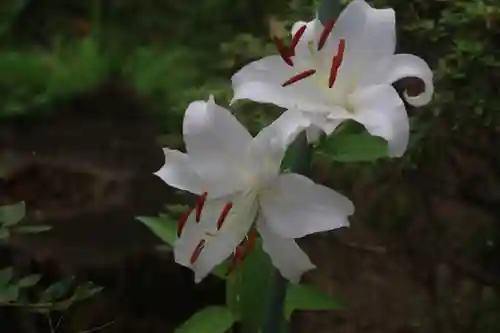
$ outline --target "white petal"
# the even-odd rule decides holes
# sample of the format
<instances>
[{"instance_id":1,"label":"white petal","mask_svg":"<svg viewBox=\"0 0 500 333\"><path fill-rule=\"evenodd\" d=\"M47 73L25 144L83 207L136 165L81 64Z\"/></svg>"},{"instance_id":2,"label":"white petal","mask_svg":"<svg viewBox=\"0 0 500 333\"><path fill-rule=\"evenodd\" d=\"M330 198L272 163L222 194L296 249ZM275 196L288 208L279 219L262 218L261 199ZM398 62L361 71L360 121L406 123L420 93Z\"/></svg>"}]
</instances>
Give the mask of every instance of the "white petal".
<instances>
[{"instance_id":1,"label":"white petal","mask_svg":"<svg viewBox=\"0 0 500 333\"><path fill-rule=\"evenodd\" d=\"M360 85L366 86L386 83L391 84L403 78L412 77L422 80L425 86L424 92L417 96L408 96L406 92L404 94L405 100L410 104L414 106L421 106L427 104L431 101L434 92L433 77L432 71L426 62L419 57L409 54L397 54L385 58L375 65L372 70L365 75L360 82Z\"/></svg>"},{"instance_id":2,"label":"white petal","mask_svg":"<svg viewBox=\"0 0 500 333\"><path fill-rule=\"evenodd\" d=\"M286 81L304 70L297 67L299 66L290 67L278 56L269 56L250 63L238 71L232 78L232 83L234 94L231 104L236 100L245 99L263 103L271 103L286 109L297 109L305 111L324 111L329 109L328 105L325 101L325 97L317 86L313 76L284 87L281 85Z\"/></svg>"},{"instance_id":3,"label":"white petal","mask_svg":"<svg viewBox=\"0 0 500 333\"><path fill-rule=\"evenodd\" d=\"M191 103L186 111L183 126L183 131L186 148L192 166L208 186L209 195L213 197L226 195L242 188L242 181L239 166L246 151L253 138L248 132L229 111L215 104L212 96L208 102L198 101Z\"/></svg>"},{"instance_id":4,"label":"white petal","mask_svg":"<svg viewBox=\"0 0 500 333\"><path fill-rule=\"evenodd\" d=\"M294 110L287 110L271 124L260 131L254 139L250 147L246 163L258 176L262 181L266 182L278 175L282 161L288 147L295 139L300 132L304 130L310 125L310 121L304 116L302 112Z\"/></svg>"},{"instance_id":5,"label":"white petal","mask_svg":"<svg viewBox=\"0 0 500 333\"><path fill-rule=\"evenodd\" d=\"M351 201L344 196L324 186L316 184L306 177L296 174L285 174L279 176L276 180L264 194L259 201L262 213L265 220L273 231L285 238L299 238L309 234L335 229L348 225L348 216L354 213L354 207Z\"/></svg>"},{"instance_id":6,"label":"white petal","mask_svg":"<svg viewBox=\"0 0 500 333\"><path fill-rule=\"evenodd\" d=\"M174 256L177 263L190 268L195 272L195 282L199 282L210 273L215 266L222 262L230 256L246 235L254 220L257 212L257 207L254 195L247 194L207 201L204 206L199 224L195 219L195 211L191 213L179 239L174 243ZM217 221L224 207L228 202L232 202L233 206L223 224L221 229L217 232ZM202 239L207 240L204 247L196 261L192 265L191 258L197 246ZM214 236L207 235L207 232L213 234Z\"/></svg>"},{"instance_id":7,"label":"white petal","mask_svg":"<svg viewBox=\"0 0 500 333\"><path fill-rule=\"evenodd\" d=\"M304 60L306 64L310 63L307 60L311 57L310 48L308 44L311 43L315 48L323 27L318 19L314 19L308 22L302 21L297 22L292 26L291 32L292 38L297 32L300 28L306 25L306 29L299 40L295 48L295 55L296 55L293 59L294 63L300 64L300 62L304 62Z\"/></svg>"},{"instance_id":8,"label":"white petal","mask_svg":"<svg viewBox=\"0 0 500 333\"><path fill-rule=\"evenodd\" d=\"M351 2L341 13L337 21L325 48L325 52L330 53L330 59L332 50L336 50L340 38L345 38L345 50L343 59L338 78L339 81L343 81L347 77L357 77L379 59L394 53L396 42L395 19L395 14L393 9L377 9L373 8L363 0L356 0Z\"/></svg>"},{"instance_id":9,"label":"white petal","mask_svg":"<svg viewBox=\"0 0 500 333\"><path fill-rule=\"evenodd\" d=\"M164 147L163 151L165 156L165 163L162 168L154 173L170 186L196 194L202 193L205 187L201 179L192 166L187 155L177 150L172 150Z\"/></svg>"},{"instance_id":10,"label":"white petal","mask_svg":"<svg viewBox=\"0 0 500 333\"><path fill-rule=\"evenodd\" d=\"M310 260L306 253L296 244L295 240L281 237L269 229L263 220L259 220L257 227L262 239L263 250L269 255L273 264L280 272L283 277L294 283L299 283L301 277L303 273L316 267Z\"/></svg>"},{"instance_id":11,"label":"white petal","mask_svg":"<svg viewBox=\"0 0 500 333\"><path fill-rule=\"evenodd\" d=\"M373 135L379 136L387 140L389 153L390 157L399 157L403 155L407 147L409 138L409 120L403 102L394 88L389 85L377 85L356 91L351 98L351 102L354 108L355 112L353 119L363 124L369 133Z\"/></svg>"}]
</instances>

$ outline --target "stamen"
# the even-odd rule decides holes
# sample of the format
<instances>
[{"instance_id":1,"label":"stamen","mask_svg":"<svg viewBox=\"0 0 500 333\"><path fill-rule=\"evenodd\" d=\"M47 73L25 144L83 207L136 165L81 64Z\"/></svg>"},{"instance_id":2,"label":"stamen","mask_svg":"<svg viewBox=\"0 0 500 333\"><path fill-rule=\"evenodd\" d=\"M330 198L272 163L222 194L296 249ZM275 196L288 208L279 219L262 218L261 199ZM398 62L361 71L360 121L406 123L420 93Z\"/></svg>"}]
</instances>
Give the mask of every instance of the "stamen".
<instances>
[{"instance_id":1,"label":"stamen","mask_svg":"<svg viewBox=\"0 0 500 333\"><path fill-rule=\"evenodd\" d=\"M314 74L315 74L316 70L314 69L309 69L294 76L289 79L282 84L283 87L290 85L308 77Z\"/></svg>"},{"instance_id":2,"label":"stamen","mask_svg":"<svg viewBox=\"0 0 500 333\"><path fill-rule=\"evenodd\" d=\"M257 232L256 228L252 228L248 234L247 237L245 253L245 255L250 251L252 250L255 245L255 244L257 237Z\"/></svg>"},{"instance_id":3,"label":"stamen","mask_svg":"<svg viewBox=\"0 0 500 333\"><path fill-rule=\"evenodd\" d=\"M228 267L228 269L226 275L226 276L232 273L237 266L242 260L244 255L244 250L242 246L240 245L235 249L233 257Z\"/></svg>"},{"instance_id":4,"label":"stamen","mask_svg":"<svg viewBox=\"0 0 500 333\"><path fill-rule=\"evenodd\" d=\"M281 39L278 37L274 37L274 41L277 49L281 57L285 63L292 67L294 65L292 60L290 56L290 54L284 45L282 39Z\"/></svg>"},{"instance_id":5,"label":"stamen","mask_svg":"<svg viewBox=\"0 0 500 333\"><path fill-rule=\"evenodd\" d=\"M192 207L189 207L187 211L184 212L181 216L178 221L177 236L180 237L182 232L189 217L193 209Z\"/></svg>"},{"instance_id":6,"label":"stamen","mask_svg":"<svg viewBox=\"0 0 500 333\"><path fill-rule=\"evenodd\" d=\"M207 192L203 192L203 193L198 200L196 204L196 222L199 222L201 217L202 210L208 194Z\"/></svg>"},{"instance_id":7,"label":"stamen","mask_svg":"<svg viewBox=\"0 0 500 333\"><path fill-rule=\"evenodd\" d=\"M331 32L335 24L335 21L334 20L327 22L324 26L324 28L320 36L317 49L319 51L323 48L325 44L327 39Z\"/></svg>"},{"instance_id":8,"label":"stamen","mask_svg":"<svg viewBox=\"0 0 500 333\"><path fill-rule=\"evenodd\" d=\"M221 228L223 223L227 217L228 214L232 207L232 203L230 202L224 206L224 207L218 219L217 224L217 230L221 230L219 229Z\"/></svg>"},{"instance_id":9,"label":"stamen","mask_svg":"<svg viewBox=\"0 0 500 333\"><path fill-rule=\"evenodd\" d=\"M291 44L289 48L289 54L290 56L294 56L295 54L295 50L297 45L304 33L307 27L307 25L303 25L303 26L299 28L292 38Z\"/></svg>"},{"instance_id":10,"label":"stamen","mask_svg":"<svg viewBox=\"0 0 500 333\"><path fill-rule=\"evenodd\" d=\"M340 39L339 45L338 47L337 54L333 57L332 62L329 79L329 88L332 88L335 82L338 72L339 69L343 60L343 56L345 49L345 41L344 39Z\"/></svg>"},{"instance_id":11,"label":"stamen","mask_svg":"<svg viewBox=\"0 0 500 333\"><path fill-rule=\"evenodd\" d=\"M192 254L190 259L190 263L191 265L195 263L205 246L206 241L205 240L201 240L196 247Z\"/></svg>"}]
</instances>

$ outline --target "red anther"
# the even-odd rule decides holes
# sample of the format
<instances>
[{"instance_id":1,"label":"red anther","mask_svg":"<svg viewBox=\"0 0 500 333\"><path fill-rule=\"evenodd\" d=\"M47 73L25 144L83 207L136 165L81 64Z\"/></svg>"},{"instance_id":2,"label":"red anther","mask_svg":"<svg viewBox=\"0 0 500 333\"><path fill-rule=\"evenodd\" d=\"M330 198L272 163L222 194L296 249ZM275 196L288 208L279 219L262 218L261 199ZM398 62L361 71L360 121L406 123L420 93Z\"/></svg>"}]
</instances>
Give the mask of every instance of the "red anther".
<instances>
[{"instance_id":1,"label":"red anther","mask_svg":"<svg viewBox=\"0 0 500 333\"><path fill-rule=\"evenodd\" d=\"M191 265L194 264L199 257L201 253L205 246L206 241L205 240L201 240L196 247L192 254L190 259L190 263Z\"/></svg>"},{"instance_id":2,"label":"red anther","mask_svg":"<svg viewBox=\"0 0 500 333\"><path fill-rule=\"evenodd\" d=\"M345 49L345 40L341 38L338 47L337 54L333 57L330 71L329 82L329 88L332 88L335 82L338 72L339 69L343 60L343 56Z\"/></svg>"},{"instance_id":3,"label":"red anther","mask_svg":"<svg viewBox=\"0 0 500 333\"><path fill-rule=\"evenodd\" d=\"M320 36L317 49L318 51L322 49L324 46L328 37L330 34L335 24L335 21L333 20L328 22L324 25L324 26L323 30Z\"/></svg>"},{"instance_id":4,"label":"red anther","mask_svg":"<svg viewBox=\"0 0 500 333\"><path fill-rule=\"evenodd\" d=\"M232 202L228 202L224 207L218 219L217 224L217 230L219 230L222 226L223 223L227 217L228 214L232 207Z\"/></svg>"},{"instance_id":5,"label":"red anther","mask_svg":"<svg viewBox=\"0 0 500 333\"><path fill-rule=\"evenodd\" d=\"M284 45L282 39L278 38L279 37L274 37L274 41L277 49L281 57L285 63L292 67L294 65L289 53L289 52L285 46Z\"/></svg>"},{"instance_id":6,"label":"red anther","mask_svg":"<svg viewBox=\"0 0 500 333\"><path fill-rule=\"evenodd\" d=\"M180 237L182 232L189 217L193 209L192 207L189 207L181 216L178 221L177 236Z\"/></svg>"},{"instance_id":7,"label":"red anther","mask_svg":"<svg viewBox=\"0 0 500 333\"><path fill-rule=\"evenodd\" d=\"M207 192L203 192L203 193L198 200L196 204L196 222L199 222L201 217L202 210L208 194Z\"/></svg>"},{"instance_id":8,"label":"red anther","mask_svg":"<svg viewBox=\"0 0 500 333\"><path fill-rule=\"evenodd\" d=\"M290 85L308 77L314 74L315 74L316 70L314 69L309 69L294 76L289 79L282 84L283 87Z\"/></svg>"},{"instance_id":9,"label":"red anther","mask_svg":"<svg viewBox=\"0 0 500 333\"><path fill-rule=\"evenodd\" d=\"M297 31L292 38L291 44L289 48L289 54L290 56L294 56L295 54L295 50L297 45L304 33L307 27L307 25L302 25Z\"/></svg>"},{"instance_id":10,"label":"red anther","mask_svg":"<svg viewBox=\"0 0 500 333\"><path fill-rule=\"evenodd\" d=\"M236 267L242 260L244 256L244 250L243 246L239 245L240 246L237 246L234 252L234 254L229 264L226 276L232 273Z\"/></svg>"},{"instance_id":11,"label":"red anther","mask_svg":"<svg viewBox=\"0 0 500 333\"><path fill-rule=\"evenodd\" d=\"M250 251L252 250L255 245L255 244L257 237L257 232L256 228L252 228L248 234L245 248L245 255Z\"/></svg>"}]
</instances>

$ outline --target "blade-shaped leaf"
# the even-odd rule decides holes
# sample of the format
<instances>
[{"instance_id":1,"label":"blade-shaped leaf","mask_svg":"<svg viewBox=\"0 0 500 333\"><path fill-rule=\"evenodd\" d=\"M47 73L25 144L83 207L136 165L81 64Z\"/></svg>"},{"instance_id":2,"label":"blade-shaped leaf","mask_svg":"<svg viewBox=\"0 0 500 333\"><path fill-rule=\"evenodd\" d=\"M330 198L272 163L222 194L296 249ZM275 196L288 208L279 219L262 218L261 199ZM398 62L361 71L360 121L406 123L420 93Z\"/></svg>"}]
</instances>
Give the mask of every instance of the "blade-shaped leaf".
<instances>
[{"instance_id":1,"label":"blade-shaped leaf","mask_svg":"<svg viewBox=\"0 0 500 333\"><path fill-rule=\"evenodd\" d=\"M346 162L361 162L372 161L387 156L387 141L381 138L382 137L373 136L366 132L360 133L333 135L320 145L321 152L333 161Z\"/></svg>"},{"instance_id":2,"label":"blade-shaped leaf","mask_svg":"<svg viewBox=\"0 0 500 333\"><path fill-rule=\"evenodd\" d=\"M16 224L22 220L25 215L25 202L20 202L15 204L2 206L0 208L0 223L4 226L11 226Z\"/></svg>"},{"instance_id":3,"label":"blade-shaped leaf","mask_svg":"<svg viewBox=\"0 0 500 333\"><path fill-rule=\"evenodd\" d=\"M322 291L313 286L294 284L289 284L288 286L285 303L285 318L290 319L291 315L294 310L328 310L341 308L341 304Z\"/></svg>"},{"instance_id":4,"label":"blade-shaped leaf","mask_svg":"<svg viewBox=\"0 0 500 333\"><path fill-rule=\"evenodd\" d=\"M236 321L236 319L231 310L225 307L219 306L211 306L205 308L192 316L182 326L175 330L175 333L224 333L228 331Z\"/></svg>"},{"instance_id":5,"label":"blade-shaped leaf","mask_svg":"<svg viewBox=\"0 0 500 333\"><path fill-rule=\"evenodd\" d=\"M42 294L39 301L43 303L44 302L49 302L57 300L67 295L73 285L74 277L64 279L56 282L50 285Z\"/></svg>"},{"instance_id":6,"label":"blade-shaped leaf","mask_svg":"<svg viewBox=\"0 0 500 333\"><path fill-rule=\"evenodd\" d=\"M37 274L32 274L34 275L29 275L24 277L17 282L17 285L21 288L27 288L31 287L35 285L40 281L41 277L41 275Z\"/></svg>"},{"instance_id":7,"label":"blade-shaped leaf","mask_svg":"<svg viewBox=\"0 0 500 333\"><path fill-rule=\"evenodd\" d=\"M13 268L11 267L7 267L0 270L0 288L1 288L5 286L12 280L13 274Z\"/></svg>"},{"instance_id":8,"label":"blade-shaped leaf","mask_svg":"<svg viewBox=\"0 0 500 333\"><path fill-rule=\"evenodd\" d=\"M51 230L52 228L51 226L45 225L34 225L30 226L20 226L15 228L15 232L20 233L24 233L28 234L39 233Z\"/></svg>"},{"instance_id":9,"label":"blade-shaped leaf","mask_svg":"<svg viewBox=\"0 0 500 333\"><path fill-rule=\"evenodd\" d=\"M156 217L147 217L142 216L136 218L145 225L158 237L164 242L172 247L177 237L177 224L175 220L169 219L164 216L160 218Z\"/></svg>"},{"instance_id":10,"label":"blade-shaped leaf","mask_svg":"<svg viewBox=\"0 0 500 333\"><path fill-rule=\"evenodd\" d=\"M19 286L15 285L16 284L12 284L4 287L5 288L0 289L0 302L10 302L15 301L18 299L19 295Z\"/></svg>"}]
</instances>

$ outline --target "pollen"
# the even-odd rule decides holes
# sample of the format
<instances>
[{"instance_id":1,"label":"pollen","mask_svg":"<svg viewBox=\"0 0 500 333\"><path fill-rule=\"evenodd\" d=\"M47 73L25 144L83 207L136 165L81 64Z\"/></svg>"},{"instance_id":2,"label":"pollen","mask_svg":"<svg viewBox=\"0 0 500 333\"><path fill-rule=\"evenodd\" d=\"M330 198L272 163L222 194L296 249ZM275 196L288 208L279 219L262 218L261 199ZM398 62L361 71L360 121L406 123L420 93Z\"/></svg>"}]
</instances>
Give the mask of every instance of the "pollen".
<instances>
[{"instance_id":1,"label":"pollen","mask_svg":"<svg viewBox=\"0 0 500 333\"><path fill-rule=\"evenodd\" d=\"M310 69L305 71L304 71L292 77L286 81L281 85L284 87L290 85L306 78L316 73L316 70L314 69Z\"/></svg>"},{"instance_id":2,"label":"pollen","mask_svg":"<svg viewBox=\"0 0 500 333\"><path fill-rule=\"evenodd\" d=\"M332 63L330 71L329 82L329 88L332 88L336 80L337 75L340 67L342 63L345 49L345 41L344 39L340 39L336 55L332 58Z\"/></svg>"},{"instance_id":3,"label":"pollen","mask_svg":"<svg viewBox=\"0 0 500 333\"><path fill-rule=\"evenodd\" d=\"M277 49L281 57L285 63L292 67L294 65L289 51L284 45L282 39L278 37L274 37L274 41Z\"/></svg>"},{"instance_id":4,"label":"pollen","mask_svg":"<svg viewBox=\"0 0 500 333\"><path fill-rule=\"evenodd\" d=\"M307 27L307 25L303 25L303 26L299 28L292 38L291 44L289 50L289 52L290 56L294 56L296 47L297 46Z\"/></svg>"},{"instance_id":5,"label":"pollen","mask_svg":"<svg viewBox=\"0 0 500 333\"><path fill-rule=\"evenodd\" d=\"M230 211L233 205L231 202L228 202L224 207L218 219L217 224L217 230L220 230Z\"/></svg>"},{"instance_id":6,"label":"pollen","mask_svg":"<svg viewBox=\"0 0 500 333\"><path fill-rule=\"evenodd\" d=\"M194 264L199 257L201 253L205 246L206 242L205 240L201 240L196 247L192 254L190 259L190 263L191 265Z\"/></svg>"},{"instance_id":7,"label":"pollen","mask_svg":"<svg viewBox=\"0 0 500 333\"><path fill-rule=\"evenodd\" d=\"M189 217L193 209L191 206L187 211L182 214L178 221L177 234L178 237L180 237L182 232Z\"/></svg>"},{"instance_id":8,"label":"pollen","mask_svg":"<svg viewBox=\"0 0 500 333\"><path fill-rule=\"evenodd\" d=\"M203 192L203 193L198 200L196 204L196 221L199 222L201 218L201 214L208 194L208 192Z\"/></svg>"},{"instance_id":9,"label":"pollen","mask_svg":"<svg viewBox=\"0 0 500 333\"><path fill-rule=\"evenodd\" d=\"M328 21L324 26L324 28L320 36L317 49L319 51L323 48L326 42L328 37L333 29L334 25L335 25L335 21Z\"/></svg>"}]
</instances>

